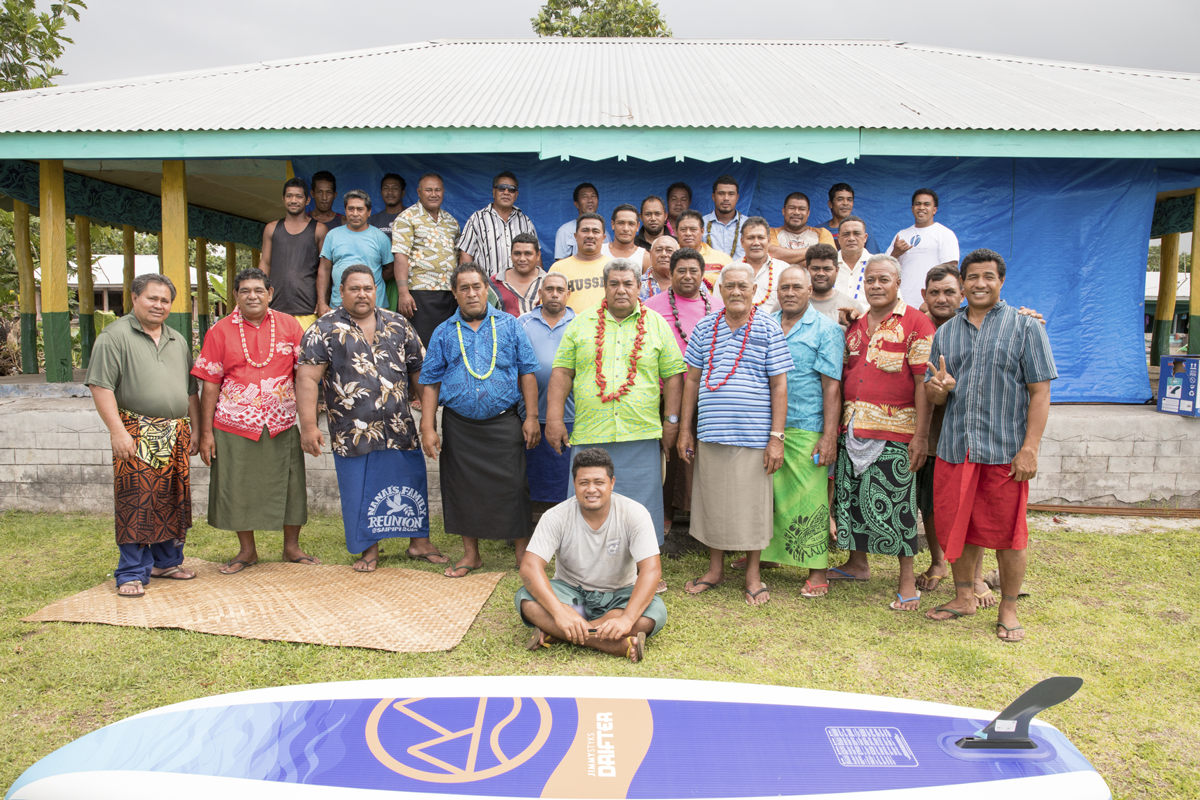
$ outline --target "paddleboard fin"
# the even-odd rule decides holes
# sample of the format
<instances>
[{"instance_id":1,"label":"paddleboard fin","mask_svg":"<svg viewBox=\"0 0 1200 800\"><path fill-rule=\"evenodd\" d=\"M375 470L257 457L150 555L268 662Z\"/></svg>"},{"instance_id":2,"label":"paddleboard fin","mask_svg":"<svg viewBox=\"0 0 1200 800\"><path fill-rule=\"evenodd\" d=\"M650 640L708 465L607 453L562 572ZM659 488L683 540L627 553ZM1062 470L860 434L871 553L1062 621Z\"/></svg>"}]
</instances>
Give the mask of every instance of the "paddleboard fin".
<instances>
[{"instance_id":1,"label":"paddleboard fin","mask_svg":"<svg viewBox=\"0 0 1200 800\"><path fill-rule=\"evenodd\" d=\"M964 737L955 743L957 747L968 749L1036 749L1038 744L1029 737L1029 725L1033 718L1042 711L1068 700L1082 687L1083 679L1076 677L1052 677L1044 680L1032 687L1015 700L976 736Z\"/></svg>"}]
</instances>

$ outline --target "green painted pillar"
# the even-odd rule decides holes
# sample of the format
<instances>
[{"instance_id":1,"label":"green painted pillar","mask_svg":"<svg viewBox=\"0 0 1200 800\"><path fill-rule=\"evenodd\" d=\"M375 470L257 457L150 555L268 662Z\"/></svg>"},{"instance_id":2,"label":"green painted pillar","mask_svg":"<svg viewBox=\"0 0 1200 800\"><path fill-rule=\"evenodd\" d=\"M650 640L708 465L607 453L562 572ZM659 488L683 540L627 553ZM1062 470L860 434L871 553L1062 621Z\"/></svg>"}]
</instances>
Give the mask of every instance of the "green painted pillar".
<instances>
[{"instance_id":1,"label":"green painted pillar","mask_svg":"<svg viewBox=\"0 0 1200 800\"><path fill-rule=\"evenodd\" d=\"M94 297L90 227L90 218L76 215L75 220L76 248L80 342L81 346L81 366L86 369L90 362L90 355L95 342L96 334L94 318Z\"/></svg>"},{"instance_id":2,"label":"green painted pillar","mask_svg":"<svg viewBox=\"0 0 1200 800\"><path fill-rule=\"evenodd\" d=\"M59 160L41 160L40 165L41 298L42 326L47 382L69 382L73 380L72 338L70 331L70 315L68 302L65 199L63 175L63 162Z\"/></svg>"},{"instance_id":3,"label":"green painted pillar","mask_svg":"<svg viewBox=\"0 0 1200 800\"><path fill-rule=\"evenodd\" d=\"M36 286L30 239L30 210L27 204L14 199L14 238L18 276L18 283L22 374L38 374Z\"/></svg>"},{"instance_id":4,"label":"green painted pillar","mask_svg":"<svg viewBox=\"0 0 1200 800\"><path fill-rule=\"evenodd\" d=\"M1200 188L1196 188L1194 195L1195 199L1192 233L1190 277L1188 355L1200 355L1200 327L1193 330L1195 315L1200 309L1200 282L1195 278L1200 260Z\"/></svg>"},{"instance_id":5,"label":"green painted pillar","mask_svg":"<svg viewBox=\"0 0 1200 800\"><path fill-rule=\"evenodd\" d=\"M1173 324L1177 296L1178 272L1179 233L1172 233L1161 236L1161 250L1159 288L1152 334L1150 356L1152 366L1159 366L1161 356L1169 355L1170 340Z\"/></svg>"}]
</instances>

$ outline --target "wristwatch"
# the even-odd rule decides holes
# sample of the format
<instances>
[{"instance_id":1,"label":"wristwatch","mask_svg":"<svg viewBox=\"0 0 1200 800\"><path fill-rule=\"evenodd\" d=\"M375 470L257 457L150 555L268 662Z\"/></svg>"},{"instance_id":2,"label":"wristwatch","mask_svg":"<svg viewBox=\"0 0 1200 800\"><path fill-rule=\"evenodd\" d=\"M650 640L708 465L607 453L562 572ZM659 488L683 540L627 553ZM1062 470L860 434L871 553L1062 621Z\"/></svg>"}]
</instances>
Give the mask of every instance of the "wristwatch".
<instances>
[{"instance_id":1,"label":"wristwatch","mask_svg":"<svg viewBox=\"0 0 1200 800\"><path fill-rule=\"evenodd\" d=\"M670 424L679 424L679 416L675 415L668 415L666 418L666 422Z\"/></svg>"},{"instance_id":2,"label":"wristwatch","mask_svg":"<svg viewBox=\"0 0 1200 800\"><path fill-rule=\"evenodd\" d=\"M782 442L785 441L785 433L781 432L771 431L770 435L775 438Z\"/></svg>"}]
</instances>

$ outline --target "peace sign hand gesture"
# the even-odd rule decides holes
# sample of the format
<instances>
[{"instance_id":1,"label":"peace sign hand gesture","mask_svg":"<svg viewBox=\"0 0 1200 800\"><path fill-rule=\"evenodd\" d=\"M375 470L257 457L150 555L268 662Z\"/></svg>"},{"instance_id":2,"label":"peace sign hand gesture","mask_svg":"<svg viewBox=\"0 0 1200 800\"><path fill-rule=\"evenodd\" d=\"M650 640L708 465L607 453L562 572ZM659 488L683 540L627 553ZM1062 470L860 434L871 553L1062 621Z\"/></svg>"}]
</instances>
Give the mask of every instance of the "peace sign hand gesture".
<instances>
[{"instance_id":1,"label":"peace sign hand gesture","mask_svg":"<svg viewBox=\"0 0 1200 800\"><path fill-rule=\"evenodd\" d=\"M936 370L931 363L927 363L927 374L931 374L930 379L926 382L927 394L930 400L938 405L944 404L946 398L956 385L956 380L946 371L945 356L939 356L939 366Z\"/></svg>"}]
</instances>

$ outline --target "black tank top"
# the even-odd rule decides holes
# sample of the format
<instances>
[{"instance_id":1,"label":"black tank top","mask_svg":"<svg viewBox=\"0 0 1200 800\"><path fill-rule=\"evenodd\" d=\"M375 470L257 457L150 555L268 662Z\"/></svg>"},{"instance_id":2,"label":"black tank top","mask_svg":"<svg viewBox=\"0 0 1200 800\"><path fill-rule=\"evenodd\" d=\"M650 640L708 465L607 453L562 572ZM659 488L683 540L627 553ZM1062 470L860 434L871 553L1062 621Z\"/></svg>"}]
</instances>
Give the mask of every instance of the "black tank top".
<instances>
[{"instance_id":1,"label":"black tank top","mask_svg":"<svg viewBox=\"0 0 1200 800\"><path fill-rule=\"evenodd\" d=\"M271 308L292 315L315 315L317 301L316 282L319 260L315 234L317 222L310 218L308 224L301 233L294 235L288 233L284 220L279 220L272 235L271 264L270 277L274 293Z\"/></svg>"}]
</instances>

